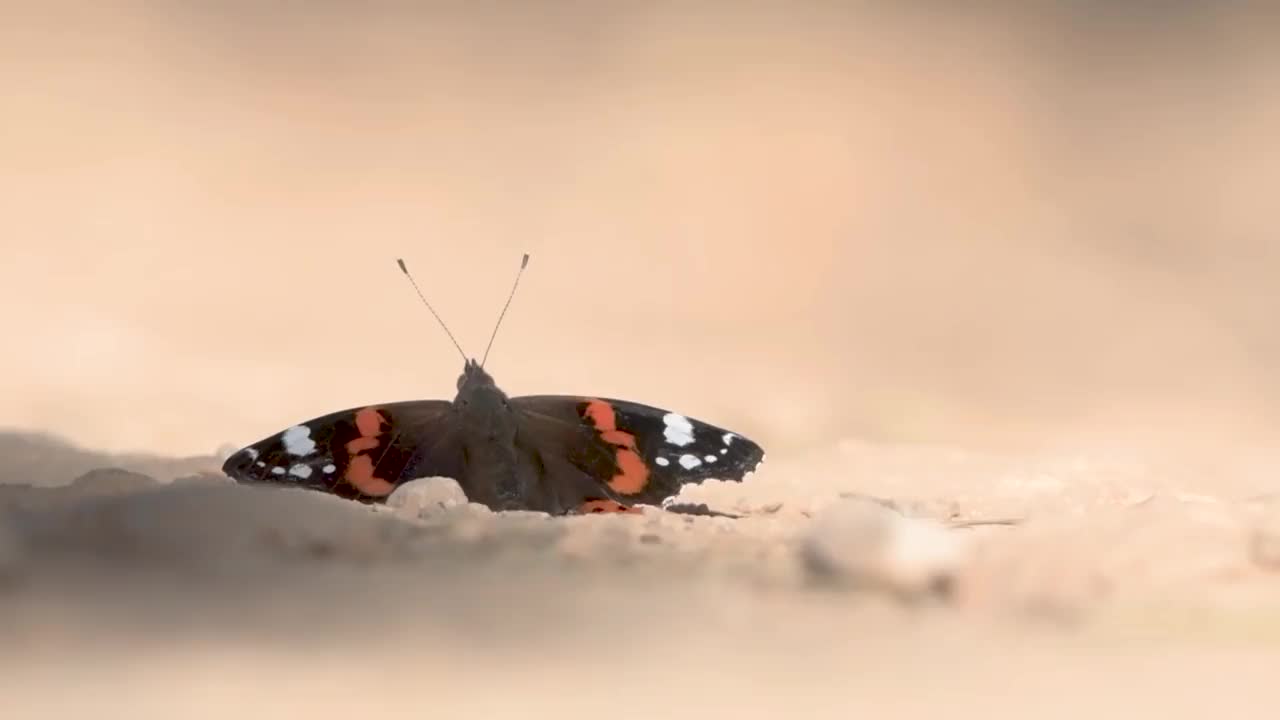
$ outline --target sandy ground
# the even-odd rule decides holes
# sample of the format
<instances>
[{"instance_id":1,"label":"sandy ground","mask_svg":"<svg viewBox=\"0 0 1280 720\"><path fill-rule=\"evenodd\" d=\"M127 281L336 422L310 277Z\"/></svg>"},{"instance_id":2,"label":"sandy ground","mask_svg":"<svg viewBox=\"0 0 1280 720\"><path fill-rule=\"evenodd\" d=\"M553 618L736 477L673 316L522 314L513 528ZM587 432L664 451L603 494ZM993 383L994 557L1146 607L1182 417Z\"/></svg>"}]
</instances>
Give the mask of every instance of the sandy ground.
<instances>
[{"instance_id":1,"label":"sandy ground","mask_svg":"<svg viewBox=\"0 0 1280 720\"><path fill-rule=\"evenodd\" d=\"M0 541L6 717L317 717L426 715L450 717L709 717L848 716L1123 717L1159 712L1162 717L1273 716L1275 667L1280 655L1280 487L1276 457L1235 455L1231 461L1171 461L1114 453L1008 457L934 448L849 444L775 459L741 485L716 483L690 489L685 498L743 515L738 519L679 516L655 510L639 517L550 518L526 513L495 514L460 501L454 485L436 478L417 481L394 496L390 506L373 509L315 493L236 486L212 473L161 483L119 469L53 487L0 486L7 518Z\"/></svg>"},{"instance_id":2,"label":"sandy ground","mask_svg":"<svg viewBox=\"0 0 1280 720\"><path fill-rule=\"evenodd\" d=\"M903 2L187 2L0 1L0 300L7 343L0 355L0 427L58 433L0 435L0 720L339 717L691 717L1274 718L1280 663L1280 246L1274 189L1280 184L1280 23L1267 3ZM392 262L401 256L470 355L483 351L522 252L533 256L488 365L509 394L572 393L634 399L733 429L765 446L769 462L744 484L696 487L686 499L741 514L740 520L662 515L557 519L493 515L458 503L446 484L424 479L378 511L319 495L236 487L213 474L217 444L244 445L308 417L384 401L452 396L461 364Z\"/></svg>"}]
</instances>

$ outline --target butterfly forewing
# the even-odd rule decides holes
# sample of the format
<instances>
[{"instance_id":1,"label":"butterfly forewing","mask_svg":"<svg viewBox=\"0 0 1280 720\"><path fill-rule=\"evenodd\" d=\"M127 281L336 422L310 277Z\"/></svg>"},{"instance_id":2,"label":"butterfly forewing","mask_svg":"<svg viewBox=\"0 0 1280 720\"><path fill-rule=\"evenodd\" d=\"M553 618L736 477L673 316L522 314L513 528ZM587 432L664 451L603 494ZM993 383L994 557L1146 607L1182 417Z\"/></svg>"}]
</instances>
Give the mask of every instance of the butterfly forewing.
<instances>
[{"instance_id":1,"label":"butterfly forewing","mask_svg":"<svg viewBox=\"0 0 1280 720\"><path fill-rule=\"evenodd\" d=\"M558 446L573 467L597 482L609 497L623 503L656 505L677 494L684 485L710 479L740 481L760 464L765 454L759 445L743 436L711 424L659 408L616 399L572 396L545 395L514 397L510 403L520 413L522 430L536 437L542 446Z\"/></svg>"},{"instance_id":2,"label":"butterfly forewing","mask_svg":"<svg viewBox=\"0 0 1280 720\"><path fill-rule=\"evenodd\" d=\"M369 502L382 502L402 483L424 476L461 477L462 465L455 429L449 421L450 402L433 400L421 400L367 406L340 411L300 423L240 450L226 461L222 471L240 483L284 485L324 491L341 497Z\"/></svg>"}]
</instances>

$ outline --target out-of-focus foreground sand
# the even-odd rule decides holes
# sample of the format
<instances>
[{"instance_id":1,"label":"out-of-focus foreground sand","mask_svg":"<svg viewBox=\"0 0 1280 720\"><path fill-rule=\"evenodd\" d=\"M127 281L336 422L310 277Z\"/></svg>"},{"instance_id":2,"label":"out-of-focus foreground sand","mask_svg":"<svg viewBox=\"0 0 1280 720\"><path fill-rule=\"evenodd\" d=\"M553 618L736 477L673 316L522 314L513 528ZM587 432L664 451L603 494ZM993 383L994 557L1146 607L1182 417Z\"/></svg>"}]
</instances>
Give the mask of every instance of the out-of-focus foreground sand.
<instances>
[{"instance_id":1,"label":"out-of-focus foreground sand","mask_svg":"<svg viewBox=\"0 0 1280 720\"><path fill-rule=\"evenodd\" d=\"M439 2L0 2L0 299L7 342L0 356L0 426L22 429L0 438L0 717L18 718L490 717L884 717L1274 717L1280 634L1280 452L1280 249L1274 190L1280 182L1280 21L1265 3L1011 2ZM768 465L742 485L693 488L690 499L744 514L741 520L656 516L551 520L424 505L424 485L378 512L323 496L237 487L211 476L213 447L244 444L321 413L384 400L450 396L461 365L390 261L402 255L467 350L479 354L522 251L534 256L488 366L509 393L595 393L668 407L736 429L767 447ZM86 471L119 465L149 478Z\"/></svg>"},{"instance_id":2,"label":"out-of-focus foreground sand","mask_svg":"<svg viewBox=\"0 0 1280 720\"><path fill-rule=\"evenodd\" d=\"M429 481L418 481L377 510L315 493L242 487L209 473L161 485L120 470L61 487L7 487L0 564L6 717L320 717L413 715L507 717L775 717L792 712L810 716L988 717L1271 716L1276 707L1271 687L1280 652L1280 493L1275 457L1164 461L1118 453L1014 458L937 448L851 444L773 459L743 485L713 483L689 490L687 499L744 514L737 520L660 513L554 519L532 514L497 514L453 501ZM838 508L861 504L850 493L891 500L914 526L899 534ZM983 520L1018 521L1013 525L972 525Z\"/></svg>"}]
</instances>

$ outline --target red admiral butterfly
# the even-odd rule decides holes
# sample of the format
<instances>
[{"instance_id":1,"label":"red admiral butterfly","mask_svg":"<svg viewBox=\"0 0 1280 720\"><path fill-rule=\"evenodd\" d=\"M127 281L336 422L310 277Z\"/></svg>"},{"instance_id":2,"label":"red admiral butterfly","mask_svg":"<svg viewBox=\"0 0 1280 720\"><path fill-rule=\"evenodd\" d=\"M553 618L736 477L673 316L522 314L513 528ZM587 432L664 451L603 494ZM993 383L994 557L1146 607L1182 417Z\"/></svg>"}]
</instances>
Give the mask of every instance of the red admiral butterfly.
<instances>
[{"instance_id":1,"label":"red admiral butterfly","mask_svg":"<svg viewBox=\"0 0 1280 720\"><path fill-rule=\"evenodd\" d=\"M222 471L237 482L288 485L321 491L367 503L383 503L398 485L417 478L437 476L455 478L469 500L496 510L534 510L556 515L593 512L634 512L633 505L663 505L686 485L710 478L740 482L764 460L762 447L739 434L664 409L608 398L547 395L507 397L483 366L528 260L527 253L480 364L468 358L416 285L402 260L396 262L464 357L464 367L454 400L415 400L357 407L311 419L243 448L226 460Z\"/></svg>"}]
</instances>

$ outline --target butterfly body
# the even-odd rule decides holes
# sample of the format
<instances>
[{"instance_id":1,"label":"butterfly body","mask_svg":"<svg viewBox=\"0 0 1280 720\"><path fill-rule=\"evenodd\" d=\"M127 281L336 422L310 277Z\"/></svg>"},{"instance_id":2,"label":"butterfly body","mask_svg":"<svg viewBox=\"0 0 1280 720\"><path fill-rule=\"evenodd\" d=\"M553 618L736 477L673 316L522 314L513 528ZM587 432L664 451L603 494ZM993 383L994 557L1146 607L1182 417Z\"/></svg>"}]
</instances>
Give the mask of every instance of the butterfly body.
<instances>
[{"instance_id":1,"label":"butterfly body","mask_svg":"<svg viewBox=\"0 0 1280 720\"><path fill-rule=\"evenodd\" d=\"M739 482L759 465L765 455L759 445L736 433L656 407L605 398L552 395L508 397L475 359L466 361L454 399L405 401L347 409L297 424L240 450L225 461L223 472L238 482L298 486L368 503L383 503L397 487L416 478L442 476L455 479L469 500L496 510L531 510L557 515L584 512L627 512L637 504L660 505L676 495L684 485L713 478Z\"/></svg>"}]
</instances>

